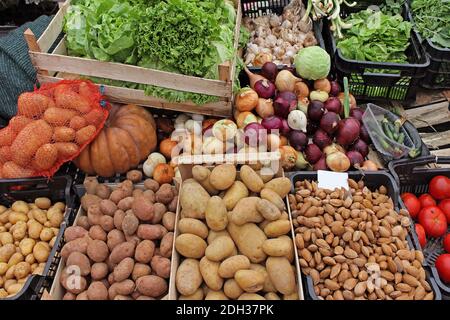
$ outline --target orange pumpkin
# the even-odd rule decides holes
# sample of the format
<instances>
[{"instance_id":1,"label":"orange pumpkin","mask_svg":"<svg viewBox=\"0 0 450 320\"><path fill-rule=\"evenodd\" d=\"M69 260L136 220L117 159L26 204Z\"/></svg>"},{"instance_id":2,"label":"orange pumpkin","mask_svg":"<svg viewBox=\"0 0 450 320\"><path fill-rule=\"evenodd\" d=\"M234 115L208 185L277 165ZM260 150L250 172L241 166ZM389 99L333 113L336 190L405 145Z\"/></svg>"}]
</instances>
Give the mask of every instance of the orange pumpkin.
<instances>
[{"instance_id":1,"label":"orange pumpkin","mask_svg":"<svg viewBox=\"0 0 450 320\"><path fill-rule=\"evenodd\" d=\"M152 115L145 108L134 105L126 105L124 106L114 106L111 110L104 127L92 143L85 148L75 160L75 164L82 170L88 174L109 177L118 173L121 174L126 172L133 168L137 167L140 162L146 159L151 152L155 150L157 144L156 125Z\"/></svg>"},{"instance_id":2,"label":"orange pumpkin","mask_svg":"<svg viewBox=\"0 0 450 320\"><path fill-rule=\"evenodd\" d=\"M155 168L153 172L153 179L159 183L160 185L166 183L172 183L172 181L175 175L174 168L169 164L165 164L159 163Z\"/></svg>"},{"instance_id":3,"label":"orange pumpkin","mask_svg":"<svg viewBox=\"0 0 450 320\"><path fill-rule=\"evenodd\" d=\"M166 138L160 142L159 150L167 159L171 159L172 153L173 148L174 148L177 146L178 142L173 140L170 139L172 138Z\"/></svg>"}]
</instances>

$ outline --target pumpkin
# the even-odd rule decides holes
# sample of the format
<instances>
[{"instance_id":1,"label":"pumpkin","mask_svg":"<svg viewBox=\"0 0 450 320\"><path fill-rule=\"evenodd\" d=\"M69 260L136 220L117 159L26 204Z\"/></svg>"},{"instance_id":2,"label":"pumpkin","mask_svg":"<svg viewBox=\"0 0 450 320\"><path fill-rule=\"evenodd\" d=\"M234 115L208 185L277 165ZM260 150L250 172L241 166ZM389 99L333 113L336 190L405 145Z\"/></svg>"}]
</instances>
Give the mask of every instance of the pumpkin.
<instances>
[{"instance_id":1,"label":"pumpkin","mask_svg":"<svg viewBox=\"0 0 450 320\"><path fill-rule=\"evenodd\" d=\"M157 144L156 125L152 115L145 108L134 105L126 105L122 106L113 106L104 127L90 145L85 148L75 160L75 164L82 170L88 174L109 177L118 173L121 174L126 172L133 168L137 167L140 162L146 159L151 152L155 149Z\"/></svg>"}]
</instances>

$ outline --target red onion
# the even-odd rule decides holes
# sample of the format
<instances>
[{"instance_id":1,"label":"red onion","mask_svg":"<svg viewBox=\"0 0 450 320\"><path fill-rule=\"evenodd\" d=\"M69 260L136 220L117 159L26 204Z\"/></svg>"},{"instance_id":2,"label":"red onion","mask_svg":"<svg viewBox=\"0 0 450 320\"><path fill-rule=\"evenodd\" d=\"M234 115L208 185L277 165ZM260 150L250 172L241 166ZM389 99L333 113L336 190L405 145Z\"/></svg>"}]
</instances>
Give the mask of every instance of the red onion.
<instances>
[{"instance_id":1,"label":"red onion","mask_svg":"<svg viewBox=\"0 0 450 320\"><path fill-rule=\"evenodd\" d=\"M367 156L369 152L368 146L362 139L358 139L353 145L350 149L358 152L365 158Z\"/></svg>"},{"instance_id":2,"label":"red onion","mask_svg":"<svg viewBox=\"0 0 450 320\"><path fill-rule=\"evenodd\" d=\"M317 145L313 144L308 144L306 147L305 154L307 161L311 164L315 164L321 158L323 154L319 147Z\"/></svg>"},{"instance_id":3,"label":"red onion","mask_svg":"<svg viewBox=\"0 0 450 320\"><path fill-rule=\"evenodd\" d=\"M319 126L317 123L310 121L308 121L307 124L307 134L309 135L313 135L315 133Z\"/></svg>"},{"instance_id":4,"label":"red onion","mask_svg":"<svg viewBox=\"0 0 450 320\"><path fill-rule=\"evenodd\" d=\"M323 156L313 165L313 169L314 171L321 170L328 170L328 167L326 163L326 158L327 157Z\"/></svg>"},{"instance_id":5,"label":"red onion","mask_svg":"<svg viewBox=\"0 0 450 320\"><path fill-rule=\"evenodd\" d=\"M298 151L302 151L304 148L308 143L308 138L304 132L297 130L292 130L289 134L289 143L292 147Z\"/></svg>"},{"instance_id":6,"label":"red onion","mask_svg":"<svg viewBox=\"0 0 450 320\"><path fill-rule=\"evenodd\" d=\"M288 136L289 133L291 129L290 128L288 124L288 121L286 119L282 119L282 124L280 128L281 135L282 134L286 136Z\"/></svg>"},{"instance_id":7,"label":"red onion","mask_svg":"<svg viewBox=\"0 0 450 320\"><path fill-rule=\"evenodd\" d=\"M261 75L263 76L272 82L275 82L276 77L278 73L278 68L276 64L272 62L265 62L261 69Z\"/></svg>"},{"instance_id":8,"label":"red onion","mask_svg":"<svg viewBox=\"0 0 450 320\"><path fill-rule=\"evenodd\" d=\"M334 133L338 128L338 124L340 120L340 119L339 115L334 112L326 112L322 117L320 121L320 128L330 135Z\"/></svg>"},{"instance_id":9,"label":"red onion","mask_svg":"<svg viewBox=\"0 0 450 320\"><path fill-rule=\"evenodd\" d=\"M267 99L273 97L276 89L274 84L268 80L267 79L263 79L256 82L254 86L254 89L257 93L260 98L264 98Z\"/></svg>"},{"instance_id":10,"label":"red onion","mask_svg":"<svg viewBox=\"0 0 450 320\"><path fill-rule=\"evenodd\" d=\"M367 143L370 144L371 141L370 136L365 126L363 125L361 125L360 132L360 138Z\"/></svg>"},{"instance_id":11,"label":"red onion","mask_svg":"<svg viewBox=\"0 0 450 320\"><path fill-rule=\"evenodd\" d=\"M315 133L313 137L313 143L315 144L322 150L329 145L331 145L332 141L332 140L328 134L323 130L319 128Z\"/></svg>"},{"instance_id":12,"label":"red onion","mask_svg":"<svg viewBox=\"0 0 450 320\"><path fill-rule=\"evenodd\" d=\"M360 124L358 120L354 118L348 118L340 120L338 127L337 135L336 140L340 145L345 146L351 145L354 141L358 139L360 130Z\"/></svg>"},{"instance_id":13,"label":"red onion","mask_svg":"<svg viewBox=\"0 0 450 320\"><path fill-rule=\"evenodd\" d=\"M341 90L339 85L337 81L331 81L331 86L330 95L335 96L337 96L340 92Z\"/></svg>"},{"instance_id":14,"label":"red onion","mask_svg":"<svg viewBox=\"0 0 450 320\"><path fill-rule=\"evenodd\" d=\"M279 92L274 102L274 104L275 114L283 118L287 118L288 114L297 107L297 96L292 92L288 91Z\"/></svg>"},{"instance_id":15,"label":"red onion","mask_svg":"<svg viewBox=\"0 0 450 320\"><path fill-rule=\"evenodd\" d=\"M356 118L358 121L362 122L362 117L364 113L364 111L362 109L358 108L351 108L350 111L350 117Z\"/></svg>"},{"instance_id":16,"label":"red onion","mask_svg":"<svg viewBox=\"0 0 450 320\"><path fill-rule=\"evenodd\" d=\"M322 102L315 100L313 101L311 101L308 107L308 118L312 121L314 121L319 122L323 115L325 110L324 105Z\"/></svg>"},{"instance_id":17,"label":"red onion","mask_svg":"<svg viewBox=\"0 0 450 320\"><path fill-rule=\"evenodd\" d=\"M325 103L324 102L324 106L328 111L335 112L336 114L340 114L342 110L342 106L340 100L336 97L329 97Z\"/></svg>"},{"instance_id":18,"label":"red onion","mask_svg":"<svg viewBox=\"0 0 450 320\"><path fill-rule=\"evenodd\" d=\"M254 122L245 126L244 131L245 142L250 146L254 147L258 146L259 143L266 140L267 130L260 124L256 122Z\"/></svg>"},{"instance_id":19,"label":"red onion","mask_svg":"<svg viewBox=\"0 0 450 320\"><path fill-rule=\"evenodd\" d=\"M350 161L351 166L355 168L357 168L363 164L364 160L363 156L357 151L352 151L354 150L346 152L346 155Z\"/></svg>"},{"instance_id":20,"label":"red onion","mask_svg":"<svg viewBox=\"0 0 450 320\"><path fill-rule=\"evenodd\" d=\"M266 129L269 130L280 129L282 126L282 119L279 117L275 116L271 116L267 118L262 119L261 125Z\"/></svg>"}]
</instances>

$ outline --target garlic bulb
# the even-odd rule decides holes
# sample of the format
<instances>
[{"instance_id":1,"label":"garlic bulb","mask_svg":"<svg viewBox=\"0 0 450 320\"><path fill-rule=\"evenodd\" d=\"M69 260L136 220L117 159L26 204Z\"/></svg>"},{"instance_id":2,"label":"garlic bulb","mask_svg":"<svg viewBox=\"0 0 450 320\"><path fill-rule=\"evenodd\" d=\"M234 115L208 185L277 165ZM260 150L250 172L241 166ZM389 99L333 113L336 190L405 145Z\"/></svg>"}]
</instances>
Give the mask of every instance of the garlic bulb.
<instances>
[{"instance_id":1,"label":"garlic bulb","mask_svg":"<svg viewBox=\"0 0 450 320\"><path fill-rule=\"evenodd\" d=\"M281 17L275 14L272 14L270 17L270 18L269 22L271 27L276 27L281 25L282 24L282 20Z\"/></svg>"}]
</instances>

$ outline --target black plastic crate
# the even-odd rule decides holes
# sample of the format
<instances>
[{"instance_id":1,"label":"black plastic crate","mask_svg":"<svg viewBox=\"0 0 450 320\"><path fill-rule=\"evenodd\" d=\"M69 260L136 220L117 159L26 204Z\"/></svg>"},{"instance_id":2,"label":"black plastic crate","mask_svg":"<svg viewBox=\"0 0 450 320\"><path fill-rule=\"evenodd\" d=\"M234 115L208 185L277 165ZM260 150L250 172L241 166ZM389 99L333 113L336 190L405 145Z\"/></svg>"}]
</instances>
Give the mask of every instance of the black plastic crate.
<instances>
[{"instance_id":1,"label":"black plastic crate","mask_svg":"<svg viewBox=\"0 0 450 320\"><path fill-rule=\"evenodd\" d=\"M353 171L348 172L349 178L353 179L356 181L363 180L366 186L370 189L375 189L382 185L383 185L387 188L389 197L391 197L396 208L399 208L399 189L393 177L388 173L383 171L373 172L366 172ZM317 171L305 172L302 171L298 172L292 172L286 175L291 179L292 187L291 193L295 193L295 182L306 180L312 181L313 180L317 181ZM442 298L437 283L434 278L433 267L426 264L423 264L427 274L427 280L432 288L436 300L441 300ZM305 296L313 300L319 300L314 290L313 282L310 276L302 274L302 282L305 289ZM416 247L410 228L407 239L410 249L420 249Z\"/></svg>"},{"instance_id":2,"label":"black plastic crate","mask_svg":"<svg viewBox=\"0 0 450 320\"><path fill-rule=\"evenodd\" d=\"M405 192L409 192L418 195L428 192L428 184L431 179L438 175L443 175L450 178L450 169L446 168L428 168L423 166L431 164L450 164L450 157L441 157L429 156L423 158L412 160L402 160L394 161L389 164L389 168L399 187L400 194ZM435 261L440 254L444 252L442 239L430 239L423 250L427 264L433 267L432 270L437 283L441 290L445 299L450 299L450 285L444 284L440 279L435 268L434 267ZM412 230L416 242L416 246L420 247L414 227ZM400 197L399 202L401 207L406 208ZM448 231L450 232L450 227Z\"/></svg>"},{"instance_id":3,"label":"black plastic crate","mask_svg":"<svg viewBox=\"0 0 450 320\"><path fill-rule=\"evenodd\" d=\"M323 29L324 39L327 50L331 53L334 64L334 70L339 80L346 76L349 81L349 88L351 93L359 100L370 101L379 100L383 101L390 100L395 100L405 102L411 102L415 100L416 92L418 87L423 80L430 61L423 48L420 39L414 29L411 32L410 44L405 53L408 57L408 63L403 64L397 63L362 61L349 59L344 57L340 49L337 49L336 41L330 29L330 24L326 22ZM344 6L340 9L344 18L351 13L366 9L367 5L363 7L361 3L360 5L352 8ZM408 19L408 7L404 3L402 15L404 19ZM382 73L381 70L389 70L394 73ZM370 3L372 5L379 3ZM373 72L377 70L381 72Z\"/></svg>"},{"instance_id":4,"label":"black plastic crate","mask_svg":"<svg viewBox=\"0 0 450 320\"><path fill-rule=\"evenodd\" d=\"M63 235L67 225L67 220L71 213L73 207L74 201L71 191L72 180L70 176L58 176L49 181L47 178L38 178L16 179L0 180L0 204L6 206L11 206L14 201L21 200L28 202L32 202L39 197L46 197L52 200L52 202L63 201L66 205L65 219L62 223L54 245L51 251L45 266L43 275L30 275L19 293L12 297L4 298L4 300L33 300L39 297L42 292L43 285L51 280L50 272L55 269L57 265L55 259L61 249L60 245L63 239Z\"/></svg>"}]
</instances>

